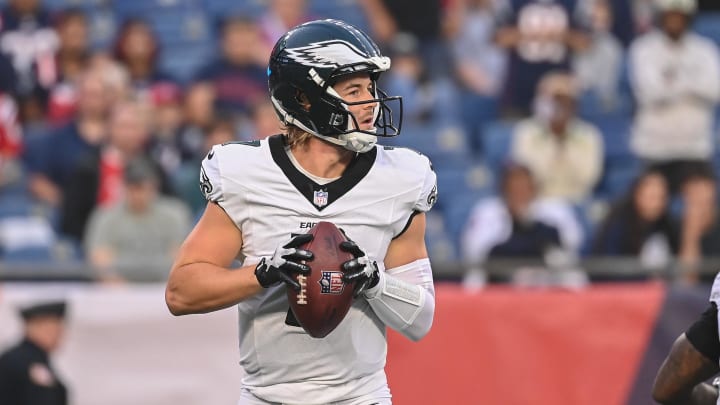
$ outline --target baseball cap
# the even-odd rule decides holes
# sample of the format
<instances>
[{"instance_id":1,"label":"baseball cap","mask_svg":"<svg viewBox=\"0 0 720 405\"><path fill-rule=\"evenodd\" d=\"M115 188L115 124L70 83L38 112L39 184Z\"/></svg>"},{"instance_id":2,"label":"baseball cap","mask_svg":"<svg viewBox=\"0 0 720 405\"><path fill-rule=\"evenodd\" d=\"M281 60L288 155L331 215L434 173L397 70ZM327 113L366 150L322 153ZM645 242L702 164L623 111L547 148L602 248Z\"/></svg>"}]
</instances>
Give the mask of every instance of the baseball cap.
<instances>
[{"instance_id":1,"label":"baseball cap","mask_svg":"<svg viewBox=\"0 0 720 405\"><path fill-rule=\"evenodd\" d=\"M694 14L697 10L697 0L655 0L655 5L658 10L663 12L672 11L680 12L686 14Z\"/></svg>"},{"instance_id":2,"label":"baseball cap","mask_svg":"<svg viewBox=\"0 0 720 405\"><path fill-rule=\"evenodd\" d=\"M124 172L124 179L126 183L132 184L136 184L148 181L158 181L158 173L153 163L148 158L140 157L131 160L126 164Z\"/></svg>"},{"instance_id":3,"label":"baseball cap","mask_svg":"<svg viewBox=\"0 0 720 405\"><path fill-rule=\"evenodd\" d=\"M25 305L19 308L19 312L22 318L26 320L41 316L54 316L60 318L64 318L66 313L66 302L59 300L54 300L50 301L40 301Z\"/></svg>"}]
</instances>

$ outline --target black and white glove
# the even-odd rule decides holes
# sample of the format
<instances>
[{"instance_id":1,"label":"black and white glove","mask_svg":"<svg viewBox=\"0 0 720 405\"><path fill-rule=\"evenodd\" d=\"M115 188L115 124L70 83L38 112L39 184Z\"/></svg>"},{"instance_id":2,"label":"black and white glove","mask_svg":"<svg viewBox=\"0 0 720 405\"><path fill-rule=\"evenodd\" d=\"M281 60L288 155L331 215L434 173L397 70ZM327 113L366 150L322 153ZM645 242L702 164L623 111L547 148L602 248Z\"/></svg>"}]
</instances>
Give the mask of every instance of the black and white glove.
<instances>
[{"instance_id":1,"label":"black and white glove","mask_svg":"<svg viewBox=\"0 0 720 405\"><path fill-rule=\"evenodd\" d=\"M340 244L340 249L352 254L354 258L342 264L343 274L343 279L345 283L354 283L354 297L357 298L365 291L376 286L380 279L378 267L376 261L370 261L364 251L353 241L348 239Z\"/></svg>"},{"instance_id":2,"label":"black and white glove","mask_svg":"<svg viewBox=\"0 0 720 405\"><path fill-rule=\"evenodd\" d=\"M275 285L281 282L283 282L293 287L297 292L301 288L294 276L298 274L308 275L311 269L305 264L299 262L302 261L310 261L314 257L311 251L302 249L298 249L298 247L309 242L313 239L313 235L309 234L292 235L289 242L280 245L276 249L272 257L268 261L264 256L255 268L255 275L260 285L265 288Z\"/></svg>"}]
</instances>

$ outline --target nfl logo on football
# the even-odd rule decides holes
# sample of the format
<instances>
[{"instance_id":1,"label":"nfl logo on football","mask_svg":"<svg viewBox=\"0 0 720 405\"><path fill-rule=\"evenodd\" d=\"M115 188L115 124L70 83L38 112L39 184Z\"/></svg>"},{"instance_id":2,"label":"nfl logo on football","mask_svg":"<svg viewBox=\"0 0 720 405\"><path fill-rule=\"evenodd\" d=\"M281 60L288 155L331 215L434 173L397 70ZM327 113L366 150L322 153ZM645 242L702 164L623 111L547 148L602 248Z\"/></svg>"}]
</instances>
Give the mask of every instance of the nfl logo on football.
<instances>
[{"instance_id":1,"label":"nfl logo on football","mask_svg":"<svg viewBox=\"0 0 720 405\"><path fill-rule=\"evenodd\" d=\"M319 281L321 288L321 293L326 294L341 294L344 288L344 284L342 278L342 273L335 271L322 271L322 277Z\"/></svg>"},{"instance_id":2,"label":"nfl logo on football","mask_svg":"<svg viewBox=\"0 0 720 405\"><path fill-rule=\"evenodd\" d=\"M318 207L322 207L328 204L328 192L324 190L315 190L314 193L313 203Z\"/></svg>"}]
</instances>

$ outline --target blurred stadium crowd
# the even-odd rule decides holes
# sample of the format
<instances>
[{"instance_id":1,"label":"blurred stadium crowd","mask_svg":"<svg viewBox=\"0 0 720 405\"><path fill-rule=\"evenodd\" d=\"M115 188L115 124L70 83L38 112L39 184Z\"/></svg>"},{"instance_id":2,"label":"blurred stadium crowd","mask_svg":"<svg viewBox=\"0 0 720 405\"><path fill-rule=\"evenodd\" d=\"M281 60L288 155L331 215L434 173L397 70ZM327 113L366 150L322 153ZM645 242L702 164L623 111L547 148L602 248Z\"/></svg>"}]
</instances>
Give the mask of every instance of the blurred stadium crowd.
<instances>
[{"instance_id":1,"label":"blurred stadium crowd","mask_svg":"<svg viewBox=\"0 0 720 405\"><path fill-rule=\"evenodd\" d=\"M2 0L0 39L0 264L64 269L63 263L85 263L100 280L164 280L176 249L205 205L197 182L199 162L214 143L260 139L281 131L267 94L266 67L271 45L291 26L316 18L340 18L369 31L393 61L392 70L380 79L386 93L404 97L403 135L380 143L411 147L430 156L438 173L440 200L428 218L427 239L432 260L477 269L493 258L535 258L548 263L568 263L582 257L630 256L647 268L679 267L682 280L693 282L702 260L720 254L720 228L716 213L717 124L716 111L720 95L720 14L691 0ZM695 34L682 34L685 22Z\"/></svg>"}]
</instances>

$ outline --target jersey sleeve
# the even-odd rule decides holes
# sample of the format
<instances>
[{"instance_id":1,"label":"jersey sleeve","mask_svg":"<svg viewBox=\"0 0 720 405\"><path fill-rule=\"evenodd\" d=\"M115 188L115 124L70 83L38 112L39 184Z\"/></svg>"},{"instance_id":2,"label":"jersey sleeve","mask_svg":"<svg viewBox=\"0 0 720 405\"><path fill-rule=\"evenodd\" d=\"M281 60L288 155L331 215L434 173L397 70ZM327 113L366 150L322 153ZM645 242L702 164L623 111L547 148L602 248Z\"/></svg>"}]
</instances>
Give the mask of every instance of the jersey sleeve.
<instances>
[{"instance_id":1,"label":"jersey sleeve","mask_svg":"<svg viewBox=\"0 0 720 405\"><path fill-rule=\"evenodd\" d=\"M414 205L413 210L421 212L426 212L430 210L436 202L438 193L437 178L432 166L428 158L423 156L422 158L425 163L425 173L420 194Z\"/></svg>"},{"instance_id":2,"label":"jersey sleeve","mask_svg":"<svg viewBox=\"0 0 720 405\"><path fill-rule=\"evenodd\" d=\"M716 276L713 282L711 289L709 300L711 303L715 303L716 307L720 302L720 271Z\"/></svg>"},{"instance_id":3,"label":"jersey sleeve","mask_svg":"<svg viewBox=\"0 0 720 405\"><path fill-rule=\"evenodd\" d=\"M688 340L699 353L716 363L720 357L720 340L718 330L718 310L715 302L711 302L707 309L689 328L685 333Z\"/></svg>"},{"instance_id":4,"label":"jersey sleeve","mask_svg":"<svg viewBox=\"0 0 720 405\"><path fill-rule=\"evenodd\" d=\"M219 146L214 146L202 162L200 170L199 183L200 189L208 202L222 202L224 199L223 187L220 169L220 160L219 156L216 156L216 148Z\"/></svg>"},{"instance_id":5,"label":"jersey sleeve","mask_svg":"<svg viewBox=\"0 0 720 405\"><path fill-rule=\"evenodd\" d=\"M688 329L685 333L688 340L695 348L707 358L717 363L720 356L720 341L718 327L718 307L717 305L720 300L720 273L718 273L712 285L709 299L710 305L707 309Z\"/></svg>"}]
</instances>

